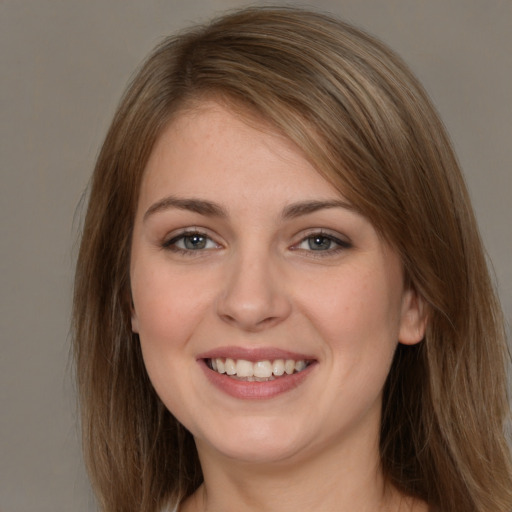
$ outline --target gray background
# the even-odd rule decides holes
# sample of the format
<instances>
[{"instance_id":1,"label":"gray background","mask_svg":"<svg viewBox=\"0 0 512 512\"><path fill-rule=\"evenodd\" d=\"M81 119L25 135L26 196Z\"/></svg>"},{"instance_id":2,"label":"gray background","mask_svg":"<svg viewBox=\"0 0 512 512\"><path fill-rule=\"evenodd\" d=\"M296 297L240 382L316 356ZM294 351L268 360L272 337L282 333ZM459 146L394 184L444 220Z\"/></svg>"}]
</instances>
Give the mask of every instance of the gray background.
<instances>
[{"instance_id":1,"label":"gray background","mask_svg":"<svg viewBox=\"0 0 512 512\"><path fill-rule=\"evenodd\" d=\"M240 1L116 0L0 0L0 37L1 93L0 138L2 165L0 218L2 249L1 268L0 437L0 511L5 512L94 511L80 455L69 353L69 322L73 267L80 214L74 214L80 197L87 184L97 152L125 83L146 53L168 33L227 9L248 4ZM308 3L347 19L377 35L403 56L426 86L445 121L466 174L482 233L494 266L508 323L512 321L512 211L510 200L512 189L512 0L328 0Z\"/></svg>"}]
</instances>

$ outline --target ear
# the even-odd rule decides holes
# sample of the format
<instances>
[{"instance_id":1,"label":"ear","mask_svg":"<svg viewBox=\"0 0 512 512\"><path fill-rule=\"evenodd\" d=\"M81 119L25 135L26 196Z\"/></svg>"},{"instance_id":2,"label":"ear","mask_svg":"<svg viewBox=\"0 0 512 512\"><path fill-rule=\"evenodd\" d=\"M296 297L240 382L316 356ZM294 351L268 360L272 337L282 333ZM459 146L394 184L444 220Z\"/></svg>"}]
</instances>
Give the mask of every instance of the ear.
<instances>
[{"instance_id":1,"label":"ear","mask_svg":"<svg viewBox=\"0 0 512 512\"><path fill-rule=\"evenodd\" d=\"M424 299L412 288L408 288L403 292L402 303L402 307L399 334L398 341L405 345L413 345L419 343L424 338L428 317L426 304Z\"/></svg>"},{"instance_id":2,"label":"ear","mask_svg":"<svg viewBox=\"0 0 512 512\"><path fill-rule=\"evenodd\" d=\"M138 318L136 313L134 304L133 299L134 298L130 297L130 304L131 318L131 322L132 332L136 334L140 333L139 332Z\"/></svg>"}]
</instances>

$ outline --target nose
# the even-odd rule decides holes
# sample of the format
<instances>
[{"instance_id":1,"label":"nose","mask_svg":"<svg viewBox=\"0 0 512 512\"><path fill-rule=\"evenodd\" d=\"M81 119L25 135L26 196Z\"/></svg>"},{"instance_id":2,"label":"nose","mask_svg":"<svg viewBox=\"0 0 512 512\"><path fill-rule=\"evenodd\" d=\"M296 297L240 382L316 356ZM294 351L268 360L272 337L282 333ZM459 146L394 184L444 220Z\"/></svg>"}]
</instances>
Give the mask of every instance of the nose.
<instances>
[{"instance_id":1,"label":"nose","mask_svg":"<svg viewBox=\"0 0 512 512\"><path fill-rule=\"evenodd\" d=\"M227 276L217 302L217 313L222 320L245 331L258 332L278 324L285 320L291 313L291 302L287 293L284 273L279 269L277 263L267 254L251 254L253 255L240 256L231 262L227 270Z\"/></svg>"}]
</instances>

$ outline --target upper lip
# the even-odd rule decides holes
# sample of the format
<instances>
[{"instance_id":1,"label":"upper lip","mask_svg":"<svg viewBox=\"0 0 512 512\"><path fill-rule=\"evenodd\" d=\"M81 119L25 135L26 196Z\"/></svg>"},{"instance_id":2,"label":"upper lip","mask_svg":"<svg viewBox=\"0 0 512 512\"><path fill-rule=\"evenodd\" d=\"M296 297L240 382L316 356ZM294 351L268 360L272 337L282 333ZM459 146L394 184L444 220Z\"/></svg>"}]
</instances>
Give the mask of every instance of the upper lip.
<instances>
[{"instance_id":1,"label":"upper lip","mask_svg":"<svg viewBox=\"0 0 512 512\"><path fill-rule=\"evenodd\" d=\"M278 359L307 360L309 361L317 359L309 354L300 353L271 347L251 347L227 346L212 349L197 356L197 359L211 359L222 358L241 359L253 362L268 360L272 361Z\"/></svg>"}]
</instances>

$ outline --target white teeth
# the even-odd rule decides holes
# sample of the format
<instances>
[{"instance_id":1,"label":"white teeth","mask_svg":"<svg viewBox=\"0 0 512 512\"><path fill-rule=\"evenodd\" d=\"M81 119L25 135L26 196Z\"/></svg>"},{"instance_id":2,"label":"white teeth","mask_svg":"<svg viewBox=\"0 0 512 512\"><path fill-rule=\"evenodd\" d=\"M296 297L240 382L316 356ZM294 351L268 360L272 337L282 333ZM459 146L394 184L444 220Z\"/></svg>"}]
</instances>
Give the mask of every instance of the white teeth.
<instances>
[{"instance_id":1,"label":"white teeth","mask_svg":"<svg viewBox=\"0 0 512 512\"><path fill-rule=\"evenodd\" d=\"M272 365L270 361L266 360L264 361L259 361L255 363L254 364L254 376L257 377L264 378L268 378L272 376Z\"/></svg>"},{"instance_id":2,"label":"white teeth","mask_svg":"<svg viewBox=\"0 0 512 512\"><path fill-rule=\"evenodd\" d=\"M254 370L253 365L251 362L244 360L241 359L236 362L236 373L238 377L252 377L254 374Z\"/></svg>"},{"instance_id":3,"label":"white teeth","mask_svg":"<svg viewBox=\"0 0 512 512\"><path fill-rule=\"evenodd\" d=\"M300 360L295 362L295 366L294 367L295 371L299 372L305 369L306 368L306 364L304 360Z\"/></svg>"},{"instance_id":4,"label":"white teeth","mask_svg":"<svg viewBox=\"0 0 512 512\"><path fill-rule=\"evenodd\" d=\"M284 371L285 363L283 359L278 359L273 362L273 374L276 376L280 376L284 374Z\"/></svg>"},{"instance_id":5,"label":"white teeth","mask_svg":"<svg viewBox=\"0 0 512 512\"><path fill-rule=\"evenodd\" d=\"M295 361L293 360L286 360L285 363L284 368L286 373L289 375L293 373L295 369Z\"/></svg>"},{"instance_id":6,"label":"white teeth","mask_svg":"<svg viewBox=\"0 0 512 512\"><path fill-rule=\"evenodd\" d=\"M228 357L225 361L225 371L227 375L235 375L236 373L236 364L234 360L229 358Z\"/></svg>"},{"instance_id":7,"label":"white teeth","mask_svg":"<svg viewBox=\"0 0 512 512\"><path fill-rule=\"evenodd\" d=\"M225 373L230 376L250 381L263 381L284 375L285 373L289 375L303 371L309 365L305 360L281 359L277 359L273 361L265 360L253 362L241 359L236 360L229 358L216 358L210 360L211 369L221 374Z\"/></svg>"}]
</instances>

